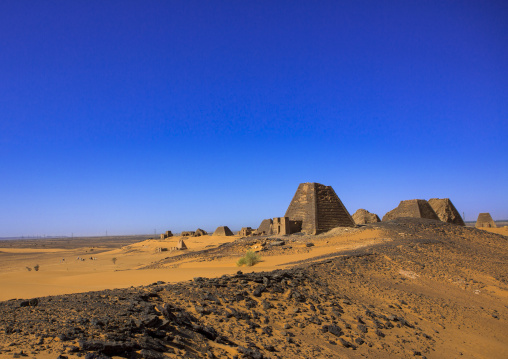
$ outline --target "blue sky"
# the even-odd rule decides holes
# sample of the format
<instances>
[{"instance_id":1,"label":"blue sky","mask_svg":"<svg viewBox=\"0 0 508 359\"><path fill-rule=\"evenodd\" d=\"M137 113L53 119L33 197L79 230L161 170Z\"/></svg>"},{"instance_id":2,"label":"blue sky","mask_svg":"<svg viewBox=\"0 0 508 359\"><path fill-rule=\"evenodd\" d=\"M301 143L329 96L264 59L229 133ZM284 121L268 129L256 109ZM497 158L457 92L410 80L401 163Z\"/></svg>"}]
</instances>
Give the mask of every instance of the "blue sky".
<instances>
[{"instance_id":1,"label":"blue sky","mask_svg":"<svg viewBox=\"0 0 508 359\"><path fill-rule=\"evenodd\" d=\"M479 212L490 212L495 219L508 219L508 3L501 1L28 1L2 1L0 11L0 236L125 234L204 229L211 230L220 225L257 227L262 219L283 215L300 182L317 182L332 186L352 215L359 207L383 215L403 199L449 197L468 220L476 219Z\"/></svg>"}]
</instances>

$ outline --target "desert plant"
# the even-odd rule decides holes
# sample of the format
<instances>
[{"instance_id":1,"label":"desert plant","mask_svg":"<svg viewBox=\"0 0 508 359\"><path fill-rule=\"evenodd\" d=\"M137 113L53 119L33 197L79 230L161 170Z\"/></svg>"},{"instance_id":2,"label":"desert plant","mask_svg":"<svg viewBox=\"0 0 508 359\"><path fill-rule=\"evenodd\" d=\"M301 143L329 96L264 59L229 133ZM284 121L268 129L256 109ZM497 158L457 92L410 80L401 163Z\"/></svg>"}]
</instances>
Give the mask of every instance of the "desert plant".
<instances>
[{"instance_id":1,"label":"desert plant","mask_svg":"<svg viewBox=\"0 0 508 359\"><path fill-rule=\"evenodd\" d=\"M115 257L113 258L112 259L113 264L116 264L117 258Z\"/></svg>"},{"instance_id":2,"label":"desert plant","mask_svg":"<svg viewBox=\"0 0 508 359\"><path fill-rule=\"evenodd\" d=\"M33 269L30 267L26 266L26 268L29 272L30 271Z\"/></svg>"},{"instance_id":3,"label":"desert plant","mask_svg":"<svg viewBox=\"0 0 508 359\"><path fill-rule=\"evenodd\" d=\"M244 265L248 266L252 266L256 264L261 261L261 259L260 255L255 252L251 250L248 250L245 255L238 260L236 264L238 266L242 266Z\"/></svg>"},{"instance_id":4,"label":"desert plant","mask_svg":"<svg viewBox=\"0 0 508 359\"><path fill-rule=\"evenodd\" d=\"M36 271L39 271L40 266L37 264L32 268Z\"/></svg>"}]
</instances>

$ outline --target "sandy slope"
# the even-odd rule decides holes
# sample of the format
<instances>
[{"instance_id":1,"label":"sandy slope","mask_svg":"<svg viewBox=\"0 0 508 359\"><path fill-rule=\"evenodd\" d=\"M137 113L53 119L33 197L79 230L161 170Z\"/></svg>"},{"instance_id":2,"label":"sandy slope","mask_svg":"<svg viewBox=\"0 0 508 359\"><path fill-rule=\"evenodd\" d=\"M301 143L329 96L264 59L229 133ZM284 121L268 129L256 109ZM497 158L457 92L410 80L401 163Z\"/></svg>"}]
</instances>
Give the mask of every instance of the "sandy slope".
<instances>
[{"instance_id":1,"label":"sandy slope","mask_svg":"<svg viewBox=\"0 0 508 359\"><path fill-rule=\"evenodd\" d=\"M22 300L0 302L0 354L10 356L22 350L41 358L53 358L62 353L73 359L94 351L135 358L232 358L236 355L240 358L399 358L416 357L439 358L508 358L508 270L508 237L483 230L462 227L431 220L400 219L352 229L336 229L325 235L282 237L284 244L273 246L277 241L265 238L197 238L188 240L189 251L155 253L155 248L177 242L146 241L115 249L94 249L97 260L64 264L54 262L66 251L24 254L41 261L41 272L31 272L15 267L21 253L2 253L9 260L1 264L24 279L37 274L46 279L50 290L80 291L86 286L97 288L126 286L137 281L153 283L146 286L53 297L40 297L33 306ZM264 261L243 271L252 273L236 274L235 260L249 248L259 250ZM171 284L158 282L165 275L173 282L192 276L205 277ZM33 287L27 293L44 290L45 284L32 279ZM9 285L12 292L21 291L13 280ZM65 266L72 267L67 276ZM43 260L49 271L44 273ZM218 277L223 272L232 274Z\"/></svg>"},{"instance_id":2,"label":"sandy slope","mask_svg":"<svg viewBox=\"0 0 508 359\"><path fill-rule=\"evenodd\" d=\"M502 226L504 227L492 228L481 228L481 230L484 230L493 233L502 234L500 235L508 236L508 226Z\"/></svg>"},{"instance_id":3,"label":"sandy slope","mask_svg":"<svg viewBox=\"0 0 508 359\"><path fill-rule=\"evenodd\" d=\"M190 279L201 276L209 277L235 273L238 269L235 262L250 246L243 248L236 253L211 260L200 258L183 259L155 269L137 269L168 258L172 259L198 252L204 249L212 249L239 239L239 237L203 236L201 237L183 237L189 250L157 252L157 248L171 248L176 246L180 237L172 237L167 240L148 240L111 250L98 247L86 247L74 249L52 249L0 248L0 300L7 300L15 298L28 298L41 296L74 293L111 288L122 288L149 284L157 281L174 282ZM297 243L292 253L287 252L263 257L263 261L251 269L255 271L266 271L285 267L285 263L291 263L308 259L336 251L356 248L378 242L382 236L378 230L361 231L317 240L314 247L307 249L304 243ZM27 266L32 267L37 264L41 267L38 272L26 270ZM295 250L299 248L303 249L301 253ZM81 261L78 257L86 260Z\"/></svg>"}]
</instances>

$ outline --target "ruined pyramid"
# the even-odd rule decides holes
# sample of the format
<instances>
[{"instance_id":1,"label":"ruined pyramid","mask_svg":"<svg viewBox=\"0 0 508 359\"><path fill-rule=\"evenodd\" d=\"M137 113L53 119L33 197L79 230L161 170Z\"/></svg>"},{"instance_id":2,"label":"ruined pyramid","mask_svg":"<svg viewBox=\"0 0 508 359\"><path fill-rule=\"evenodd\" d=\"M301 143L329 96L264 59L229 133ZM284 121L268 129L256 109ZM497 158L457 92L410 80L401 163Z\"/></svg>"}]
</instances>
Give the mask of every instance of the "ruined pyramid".
<instances>
[{"instance_id":1,"label":"ruined pyramid","mask_svg":"<svg viewBox=\"0 0 508 359\"><path fill-rule=\"evenodd\" d=\"M231 230L226 226L219 226L215 231L213 234L213 236L232 236L233 234Z\"/></svg>"},{"instance_id":2,"label":"ruined pyramid","mask_svg":"<svg viewBox=\"0 0 508 359\"><path fill-rule=\"evenodd\" d=\"M480 213L478 217L477 221L475 225L476 228L480 228L484 227L491 228L497 228L497 226L493 220L490 214L491 213Z\"/></svg>"},{"instance_id":3,"label":"ruined pyramid","mask_svg":"<svg viewBox=\"0 0 508 359\"><path fill-rule=\"evenodd\" d=\"M423 218L430 219L439 220L439 218L430 205L426 200L418 199L413 199L411 200L405 200L400 202L398 206L394 209L390 211L383 216L382 221L388 221L397 218L405 217L418 218Z\"/></svg>"},{"instance_id":4,"label":"ruined pyramid","mask_svg":"<svg viewBox=\"0 0 508 359\"><path fill-rule=\"evenodd\" d=\"M271 219L264 219L261 223L257 230L258 235L259 234L272 235L272 228L273 220Z\"/></svg>"},{"instance_id":5,"label":"ruined pyramid","mask_svg":"<svg viewBox=\"0 0 508 359\"><path fill-rule=\"evenodd\" d=\"M301 183L298 188L286 212L285 217L289 217L290 221L302 221L302 232L309 234L317 234L325 232L337 227L354 227L355 223L351 216L331 186L327 186L317 183Z\"/></svg>"},{"instance_id":6,"label":"ruined pyramid","mask_svg":"<svg viewBox=\"0 0 508 359\"><path fill-rule=\"evenodd\" d=\"M194 232L193 236L195 237L207 235L207 232L199 228Z\"/></svg>"},{"instance_id":7,"label":"ruined pyramid","mask_svg":"<svg viewBox=\"0 0 508 359\"><path fill-rule=\"evenodd\" d=\"M445 198L441 199L437 198L431 198L428 202L441 221L449 223L458 224L456 225L466 226L462 218L457 210L449 198Z\"/></svg>"},{"instance_id":8,"label":"ruined pyramid","mask_svg":"<svg viewBox=\"0 0 508 359\"><path fill-rule=\"evenodd\" d=\"M356 224L364 224L380 222L381 221L378 215L374 213L370 213L370 212L364 209L358 209L352 216L352 217Z\"/></svg>"},{"instance_id":9,"label":"ruined pyramid","mask_svg":"<svg viewBox=\"0 0 508 359\"><path fill-rule=\"evenodd\" d=\"M179 250L183 250L187 249L187 247L184 241L182 240L184 239L180 239L176 248Z\"/></svg>"}]
</instances>

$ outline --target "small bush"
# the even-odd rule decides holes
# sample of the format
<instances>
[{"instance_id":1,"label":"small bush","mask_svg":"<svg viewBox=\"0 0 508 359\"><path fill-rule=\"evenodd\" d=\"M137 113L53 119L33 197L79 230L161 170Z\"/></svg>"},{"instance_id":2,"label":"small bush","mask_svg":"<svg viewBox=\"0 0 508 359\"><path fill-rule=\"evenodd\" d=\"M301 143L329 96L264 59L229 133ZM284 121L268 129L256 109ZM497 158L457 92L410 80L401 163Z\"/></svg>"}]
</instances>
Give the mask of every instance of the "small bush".
<instances>
[{"instance_id":1,"label":"small bush","mask_svg":"<svg viewBox=\"0 0 508 359\"><path fill-rule=\"evenodd\" d=\"M113 258L112 259L113 264L116 264L117 258L115 257Z\"/></svg>"},{"instance_id":2,"label":"small bush","mask_svg":"<svg viewBox=\"0 0 508 359\"><path fill-rule=\"evenodd\" d=\"M261 257L258 254L251 250L248 250L245 255L238 260L236 264L237 266L241 266L245 265L248 266L252 266L256 264L261 261Z\"/></svg>"},{"instance_id":3,"label":"small bush","mask_svg":"<svg viewBox=\"0 0 508 359\"><path fill-rule=\"evenodd\" d=\"M33 269L36 271L39 271L40 266L37 264L36 264Z\"/></svg>"},{"instance_id":4,"label":"small bush","mask_svg":"<svg viewBox=\"0 0 508 359\"><path fill-rule=\"evenodd\" d=\"M33 269L30 267L26 266L26 268L29 272L30 271Z\"/></svg>"}]
</instances>

